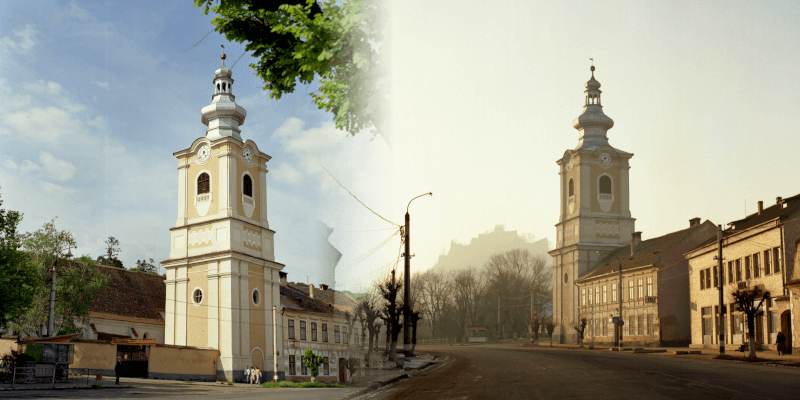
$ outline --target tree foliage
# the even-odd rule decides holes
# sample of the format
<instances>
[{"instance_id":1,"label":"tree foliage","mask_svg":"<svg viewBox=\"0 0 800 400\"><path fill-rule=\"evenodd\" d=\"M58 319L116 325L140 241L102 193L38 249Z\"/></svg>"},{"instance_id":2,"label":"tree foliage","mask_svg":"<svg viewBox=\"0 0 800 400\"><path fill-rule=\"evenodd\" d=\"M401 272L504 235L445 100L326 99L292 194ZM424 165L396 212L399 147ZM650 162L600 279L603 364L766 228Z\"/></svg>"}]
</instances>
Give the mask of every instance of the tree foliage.
<instances>
[{"instance_id":1,"label":"tree foliage","mask_svg":"<svg viewBox=\"0 0 800 400\"><path fill-rule=\"evenodd\" d=\"M119 240L112 236L109 236L105 243L107 247L105 255L102 255L97 258L97 263L102 265L111 266L118 268L124 268L122 261L117 257L121 251L119 247L120 243Z\"/></svg>"},{"instance_id":2,"label":"tree foliage","mask_svg":"<svg viewBox=\"0 0 800 400\"><path fill-rule=\"evenodd\" d=\"M762 306L765 300L770 297L770 292L765 290L763 291L755 286L751 288L736 289L731 294L734 300L736 311L740 311L746 316L748 328L749 344L749 358L756 358L755 349L755 318L763 314Z\"/></svg>"},{"instance_id":3,"label":"tree foliage","mask_svg":"<svg viewBox=\"0 0 800 400\"><path fill-rule=\"evenodd\" d=\"M149 258L149 260L136 260L136 267L131 269L132 271L136 271L149 273L154 274L158 274L158 268L155 264L154 258Z\"/></svg>"},{"instance_id":4,"label":"tree foliage","mask_svg":"<svg viewBox=\"0 0 800 400\"><path fill-rule=\"evenodd\" d=\"M9 322L17 320L31 305L33 301L37 279L36 271L28 256L21 249L21 237L17 232L17 226L22 220L23 214L17 211L0 209L0 330L4 330L8 326ZM0 197L0 207L4 203Z\"/></svg>"},{"instance_id":5,"label":"tree foliage","mask_svg":"<svg viewBox=\"0 0 800 400\"><path fill-rule=\"evenodd\" d=\"M94 260L87 255L74 260L64 259L64 250L76 247L73 235L65 230L57 230L54 219L44 224L39 230L26 234L22 246L34 269L36 283L33 289L33 300L29 308L8 326L15 332L33 336L42 336L45 332L48 318L51 274L50 270L55 264L57 273L56 286L56 300L54 328L57 334L77 333L87 322L88 309L92 300L108 283L108 277L98 270Z\"/></svg>"},{"instance_id":6,"label":"tree foliage","mask_svg":"<svg viewBox=\"0 0 800 400\"><path fill-rule=\"evenodd\" d=\"M298 83L309 84L318 79L319 89L311 94L313 104L333 114L336 127L354 135L363 129L373 127L380 133L382 103L385 98L382 81L377 78L384 74L385 65L379 48L382 38L383 14L376 0L350 0L319 2L312 0L294 0L271 2L248 0L220 0L216 6L213 0L195 0L195 7L202 7L204 15L211 11L217 15L212 21L215 31L224 34L227 40L246 44L245 51L249 51L259 62L249 65L265 84L264 89L275 99L280 99L283 94L294 92Z\"/></svg>"},{"instance_id":7,"label":"tree foliage","mask_svg":"<svg viewBox=\"0 0 800 400\"><path fill-rule=\"evenodd\" d=\"M315 355L311 349L306 349L304 353L303 359L303 363L309 370L312 376L314 377L318 376L319 372L319 366L324 362L324 358L321 356Z\"/></svg>"}]
</instances>

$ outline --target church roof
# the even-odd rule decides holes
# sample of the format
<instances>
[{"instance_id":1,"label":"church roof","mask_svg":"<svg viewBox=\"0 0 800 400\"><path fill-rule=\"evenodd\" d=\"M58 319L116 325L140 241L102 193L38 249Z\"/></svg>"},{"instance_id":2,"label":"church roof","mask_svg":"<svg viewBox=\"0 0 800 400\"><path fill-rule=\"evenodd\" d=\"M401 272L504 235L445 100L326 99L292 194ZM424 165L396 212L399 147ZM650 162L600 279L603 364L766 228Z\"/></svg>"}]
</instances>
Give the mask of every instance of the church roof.
<instances>
[{"instance_id":1,"label":"church roof","mask_svg":"<svg viewBox=\"0 0 800 400\"><path fill-rule=\"evenodd\" d=\"M107 266L97 265L98 270L109 278L108 286L97 296L92 299L88 311L93 312L117 315L126 317L164 320L163 313L165 312L166 296L165 276Z\"/></svg>"},{"instance_id":2,"label":"church roof","mask_svg":"<svg viewBox=\"0 0 800 400\"><path fill-rule=\"evenodd\" d=\"M657 264L661 258L667 251L680 244L690 236L705 229L709 232L717 230L713 222L708 221L652 239L642 241L637 245L633 254L631 254L631 244L627 245L617 249L598 262L595 268L579 278L577 282L585 281L598 276L619 271L620 262L624 271ZM707 237L702 235L697 244L705 242ZM696 244L688 250L695 248Z\"/></svg>"},{"instance_id":3,"label":"church roof","mask_svg":"<svg viewBox=\"0 0 800 400\"><path fill-rule=\"evenodd\" d=\"M281 306L286 309L303 312L308 312L335 315L339 315L343 314L331 304L317 299L313 299L295 285L280 285L281 302ZM316 296L317 291L314 292Z\"/></svg>"}]
</instances>

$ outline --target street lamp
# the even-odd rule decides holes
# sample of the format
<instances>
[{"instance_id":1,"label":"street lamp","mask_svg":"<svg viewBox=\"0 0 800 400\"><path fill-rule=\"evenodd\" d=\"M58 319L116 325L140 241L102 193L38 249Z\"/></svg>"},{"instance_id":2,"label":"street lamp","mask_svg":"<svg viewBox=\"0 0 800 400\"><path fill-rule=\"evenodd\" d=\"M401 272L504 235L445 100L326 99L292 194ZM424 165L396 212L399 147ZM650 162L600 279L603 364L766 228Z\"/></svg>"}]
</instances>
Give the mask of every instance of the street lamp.
<instances>
[{"instance_id":1,"label":"street lamp","mask_svg":"<svg viewBox=\"0 0 800 400\"><path fill-rule=\"evenodd\" d=\"M618 296L618 301L619 307L618 316L618 320L616 324L618 327L619 334L617 338L618 346L619 351L621 351L622 339L622 326L624 325L622 309L622 268L621 259L613 253L609 252L605 252L597 251L597 255L610 255L617 259L619 266L619 273Z\"/></svg>"},{"instance_id":2,"label":"street lamp","mask_svg":"<svg viewBox=\"0 0 800 400\"><path fill-rule=\"evenodd\" d=\"M404 303L403 307L404 323L404 353L410 356L411 346L410 308L410 256L410 220L409 209L411 202L420 197L428 195L432 196L432 191L418 196L411 199L408 204L405 216L405 236L404 269Z\"/></svg>"},{"instance_id":3,"label":"street lamp","mask_svg":"<svg viewBox=\"0 0 800 400\"><path fill-rule=\"evenodd\" d=\"M51 286L49 303L48 324L47 337L51 337L54 336L54 313L55 305L56 297L55 299L56 285L56 265L58 260L58 256L56 256L51 269ZM73 257L71 251L71 244L69 244L67 254L63 256L69 260ZM60 250L58 253L60 254Z\"/></svg>"}]
</instances>

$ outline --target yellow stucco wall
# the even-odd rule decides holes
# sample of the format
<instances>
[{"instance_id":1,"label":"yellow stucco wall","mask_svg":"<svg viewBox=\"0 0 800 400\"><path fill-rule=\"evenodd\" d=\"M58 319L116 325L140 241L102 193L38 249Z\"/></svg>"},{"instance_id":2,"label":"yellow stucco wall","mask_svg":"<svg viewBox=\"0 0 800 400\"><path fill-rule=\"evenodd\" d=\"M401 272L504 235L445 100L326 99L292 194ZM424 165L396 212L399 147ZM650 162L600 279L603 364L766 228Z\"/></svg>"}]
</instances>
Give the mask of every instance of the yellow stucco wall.
<instances>
[{"instance_id":1,"label":"yellow stucco wall","mask_svg":"<svg viewBox=\"0 0 800 400\"><path fill-rule=\"evenodd\" d=\"M208 340L208 311L209 297L208 280L206 276L208 268L208 264L196 264L188 267L188 272L187 297L182 300L187 302L186 305L187 313L186 322L187 346L209 347ZM192 299L194 291L199 287L203 292L203 298L201 305L195 305Z\"/></svg>"},{"instance_id":2,"label":"yellow stucco wall","mask_svg":"<svg viewBox=\"0 0 800 400\"><path fill-rule=\"evenodd\" d=\"M189 349L158 345L156 346L150 346L150 352L148 368L148 372L153 373L177 374L192 375L216 375L216 365L217 359L220 354L218 350L197 349Z\"/></svg>"},{"instance_id":3,"label":"yellow stucco wall","mask_svg":"<svg viewBox=\"0 0 800 400\"><path fill-rule=\"evenodd\" d=\"M98 343L76 342L74 345L74 361L69 368L80 369L92 369L113 370L116 362L117 347L115 344L103 343Z\"/></svg>"},{"instance_id":4,"label":"yellow stucco wall","mask_svg":"<svg viewBox=\"0 0 800 400\"><path fill-rule=\"evenodd\" d=\"M263 267L248 265L249 279L249 290L248 297L250 312L249 318L250 322L249 328L250 334L250 343L251 349L258 347L266 352L265 333L265 297L263 279ZM257 288L260 294L260 303L256 306L253 302L253 289Z\"/></svg>"},{"instance_id":5,"label":"yellow stucco wall","mask_svg":"<svg viewBox=\"0 0 800 400\"><path fill-rule=\"evenodd\" d=\"M0 339L0 357L6 354L10 354L11 350L20 350L19 346L16 342L17 338L15 337L4 337Z\"/></svg>"},{"instance_id":6,"label":"yellow stucco wall","mask_svg":"<svg viewBox=\"0 0 800 400\"><path fill-rule=\"evenodd\" d=\"M599 192L599 177L603 174L608 174L612 180L612 193L614 197L614 201L611 206L609 213L619 213L621 205L620 186L620 168L612 165L606 169L602 168L595 157L591 160L598 163L591 169L590 180L590 198L591 210L594 212L603 212L600 206L597 195Z\"/></svg>"}]
</instances>

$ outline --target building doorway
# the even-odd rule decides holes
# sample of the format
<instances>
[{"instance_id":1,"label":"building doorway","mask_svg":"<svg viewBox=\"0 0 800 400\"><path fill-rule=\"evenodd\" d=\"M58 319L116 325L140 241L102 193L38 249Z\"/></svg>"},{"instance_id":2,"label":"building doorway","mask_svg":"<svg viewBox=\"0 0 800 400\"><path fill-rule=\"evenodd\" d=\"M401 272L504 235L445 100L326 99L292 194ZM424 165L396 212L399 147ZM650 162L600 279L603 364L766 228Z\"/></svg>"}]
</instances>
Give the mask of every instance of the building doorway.
<instances>
[{"instance_id":1,"label":"building doorway","mask_svg":"<svg viewBox=\"0 0 800 400\"><path fill-rule=\"evenodd\" d=\"M347 371L345 366L344 365L344 358L339 358L338 361L339 381L339 383L346 383L347 381Z\"/></svg>"},{"instance_id":2,"label":"building doorway","mask_svg":"<svg viewBox=\"0 0 800 400\"><path fill-rule=\"evenodd\" d=\"M764 336L763 323L763 316L759 316L755 317L755 335L754 340L757 345L765 343L763 338Z\"/></svg>"},{"instance_id":3,"label":"building doorway","mask_svg":"<svg viewBox=\"0 0 800 400\"><path fill-rule=\"evenodd\" d=\"M786 339L785 346L785 352L791 355L792 346L791 320L790 311L788 310L781 313L781 331L785 335Z\"/></svg>"},{"instance_id":4,"label":"building doorway","mask_svg":"<svg viewBox=\"0 0 800 400\"><path fill-rule=\"evenodd\" d=\"M125 345L117 344L117 356L121 361L121 367L115 372L122 377L135 377L148 378L148 365L149 345Z\"/></svg>"},{"instance_id":5,"label":"building doorway","mask_svg":"<svg viewBox=\"0 0 800 400\"><path fill-rule=\"evenodd\" d=\"M256 367L263 373L264 369L264 358L263 354L260 349L256 348L252 350L251 355L251 366Z\"/></svg>"}]
</instances>

